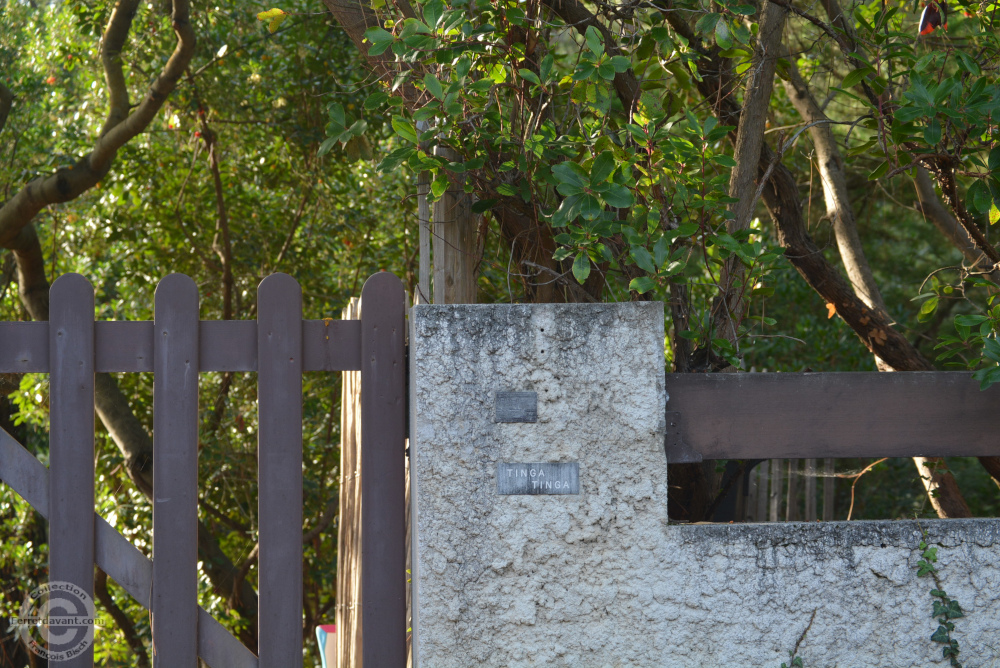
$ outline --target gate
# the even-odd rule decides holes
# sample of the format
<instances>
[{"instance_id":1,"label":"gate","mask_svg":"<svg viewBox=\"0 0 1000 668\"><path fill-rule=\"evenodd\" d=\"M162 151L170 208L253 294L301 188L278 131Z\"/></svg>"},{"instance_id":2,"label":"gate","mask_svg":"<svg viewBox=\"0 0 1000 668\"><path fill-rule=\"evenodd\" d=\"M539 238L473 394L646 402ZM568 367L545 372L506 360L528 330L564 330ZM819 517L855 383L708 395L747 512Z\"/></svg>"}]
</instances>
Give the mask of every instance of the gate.
<instances>
[{"instance_id":1,"label":"gate","mask_svg":"<svg viewBox=\"0 0 1000 668\"><path fill-rule=\"evenodd\" d=\"M269 275L258 287L257 321L199 321L199 295L193 279L177 273L162 279L155 292L154 321L94 322L94 287L79 274L60 277L50 289L50 322L0 322L0 372L50 374L50 453L48 469L8 434L0 429L0 479L49 520L49 581L68 581L92 597L95 563L151 613L155 665L167 668L196 667L198 656L212 668L285 668L302 665L302 375L303 371L361 371L361 466L371 473L362 479L361 546L365 565L361 587L363 622L382 631L365 646L365 661L374 666L404 666L406 653L404 522L405 358L405 294L398 278L383 272L369 278L362 290L363 311L360 320L302 320L301 288L288 274ZM257 372L258 376L259 641L257 657L197 603L198 372ZM154 372L153 560L146 557L94 510L94 374L102 372ZM62 663L72 668L93 666L93 647Z\"/></svg>"}]
</instances>

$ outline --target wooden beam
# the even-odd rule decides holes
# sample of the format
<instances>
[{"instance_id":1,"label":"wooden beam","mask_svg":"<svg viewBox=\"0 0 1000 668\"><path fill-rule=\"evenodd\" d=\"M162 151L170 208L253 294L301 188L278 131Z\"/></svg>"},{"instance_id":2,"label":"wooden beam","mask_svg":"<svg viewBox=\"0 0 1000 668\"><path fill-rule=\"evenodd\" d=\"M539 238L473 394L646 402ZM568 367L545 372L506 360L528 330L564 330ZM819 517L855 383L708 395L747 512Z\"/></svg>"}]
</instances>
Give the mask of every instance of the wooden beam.
<instances>
[{"instance_id":1,"label":"wooden beam","mask_svg":"<svg viewBox=\"0 0 1000 668\"><path fill-rule=\"evenodd\" d=\"M153 350L154 328L152 321L101 321L94 324L95 348L95 371L100 372L153 372ZM199 326L199 371L227 371L242 372L258 370L257 338L257 321L200 321ZM361 342L359 321L324 320L302 320L303 371L343 371L360 369ZM48 345L49 322L0 322L0 373L46 373L50 371Z\"/></svg>"},{"instance_id":2,"label":"wooden beam","mask_svg":"<svg viewBox=\"0 0 1000 668\"><path fill-rule=\"evenodd\" d=\"M991 456L1000 454L995 435L996 414L1000 408L1000 386L981 391L969 372L914 372L884 373L849 372L826 373L666 374L667 413L681 415L672 431L668 426L667 455L671 464L702 459L770 459L838 457Z\"/></svg>"}]
</instances>

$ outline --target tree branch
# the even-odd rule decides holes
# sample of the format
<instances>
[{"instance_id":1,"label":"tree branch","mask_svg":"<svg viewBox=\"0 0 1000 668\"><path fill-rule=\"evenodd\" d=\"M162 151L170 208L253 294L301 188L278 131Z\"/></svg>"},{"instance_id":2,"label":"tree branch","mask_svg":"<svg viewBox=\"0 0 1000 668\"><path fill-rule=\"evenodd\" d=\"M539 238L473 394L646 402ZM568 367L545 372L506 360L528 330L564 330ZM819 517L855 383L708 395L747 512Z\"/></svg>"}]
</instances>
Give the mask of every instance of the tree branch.
<instances>
[{"instance_id":1,"label":"tree branch","mask_svg":"<svg viewBox=\"0 0 1000 668\"><path fill-rule=\"evenodd\" d=\"M793 59L789 59L789 77L783 82L786 92L804 122L811 125L809 130L817 156L817 160L828 214L831 218L840 254L849 278L856 292L869 307L887 311L885 304L866 257L857 229L856 221L847 186L847 175L843 159L827 118L798 69Z\"/></svg>"},{"instance_id":2,"label":"tree branch","mask_svg":"<svg viewBox=\"0 0 1000 668\"><path fill-rule=\"evenodd\" d=\"M100 134L101 137L128 117L129 97L121 59L121 52L128 37L139 2L138 0L118 0L113 10L102 39L101 56L108 91L109 101L108 114Z\"/></svg>"},{"instance_id":3,"label":"tree branch","mask_svg":"<svg viewBox=\"0 0 1000 668\"><path fill-rule=\"evenodd\" d=\"M11 110L14 98L10 90L0 81L0 132L2 132L5 126L10 110Z\"/></svg>"},{"instance_id":4,"label":"tree branch","mask_svg":"<svg viewBox=\"0 0 1000 668\"><path fill-rule=\"evenodd\" d=\"M81 158L71 167L58 169L53 175L32 180L0 208L0 246L10 248L21 232L46 205L72 200L91 188L107 174L118 149L146 128L163 105L187 66L194 52L195 38L189 19L189 0L174 0L173 26L178 38L177 46L160 74L151 86L145 98L133 112L113 126L104 128L91 153ZM117 11L127 3L123 0L109 21L108 31L115 37L123 24L131 22L131 16ZM116 105L120 105L120 94L114 93L108 122L118 113ZM110 55L114 51L112 43L109 52L110 62L113 66L117 59ZM110 87L116 74L108 75Z\"/></svg>"},{"instance_id":5,"label":"tree branch","mask_svg":"<svg viewBox=\"0 0 1000 668\"><path fill-rule=\"evenodd\" d=\"M986 273L994 283L1000 284L1000 272L970 236L968 232L940 201L935 192L933 184L925 168L918 164L915 168L913 179L918 200L918 208L951 243L960 251L973 268L978 268Z\"/></svg>"},{"instance_id":6,"label":"tree branch","mask_svg":"<svg viewBox=\"0 0 1000 668\"><path fill-rule=\"evenodd\" d=\"M743 107L740 114L734 144L734 159L737 163L730 173L729 196L737 200L731 207L733 218L727 221L727 231L731 234L747 229L756 206L755 185L771 95L777 59L780 53L786 10L769 0L765 0L761 9L760 26L751 65L746 78ZM741 259L734 255L723 264L720 279L719 294L713 304L713 330L720 336L736 345L738 337L737 333L746 309L745 289L744 282L746 271Z\"/></svg>"}]
</instances>

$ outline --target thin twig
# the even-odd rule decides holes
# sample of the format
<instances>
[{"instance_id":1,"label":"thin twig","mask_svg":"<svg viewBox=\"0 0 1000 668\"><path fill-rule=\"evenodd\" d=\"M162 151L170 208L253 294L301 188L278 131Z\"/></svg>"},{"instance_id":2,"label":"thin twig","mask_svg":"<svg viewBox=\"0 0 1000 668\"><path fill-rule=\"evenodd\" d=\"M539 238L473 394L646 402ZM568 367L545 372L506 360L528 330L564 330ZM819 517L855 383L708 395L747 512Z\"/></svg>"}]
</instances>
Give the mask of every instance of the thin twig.
<instances>
[{"instance_id":1,"label":"thin twig","mask_svg":"<svg viewBox=\"0 0 1000 668\"><path fill-rule=\"evenodd\" d=\"M878 464L887 460L889 458L882 458L865 467L861 472L853 476L854 480L851 487L851 501L846 520L850 521L852 517L853 509L855 501L855 489L856 485L862 476Z\"/></svg>"}]
</instances>

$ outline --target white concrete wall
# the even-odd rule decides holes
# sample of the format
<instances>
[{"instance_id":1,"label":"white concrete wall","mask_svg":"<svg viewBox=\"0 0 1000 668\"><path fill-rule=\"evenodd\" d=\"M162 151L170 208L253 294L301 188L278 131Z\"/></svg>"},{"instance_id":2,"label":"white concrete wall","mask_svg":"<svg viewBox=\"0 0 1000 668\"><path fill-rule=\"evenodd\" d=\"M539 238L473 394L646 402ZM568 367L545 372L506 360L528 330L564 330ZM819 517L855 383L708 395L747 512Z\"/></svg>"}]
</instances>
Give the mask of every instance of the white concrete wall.
<instances>
[{"instance_id":1,"label":"white concrete wall","mask_svg":"<svg viewBox=\"0 0 1000 668\"><path fill-rule=\"evenodd\" d=\"M411 458L413 511L414 657L421 668L481 666L780 666L808 627L798 651L806 666L928 666L942 663L940 646L928 639L937 626L931 615L933 580L915 577L921 527L939 547L942 585L967 610L954 631L965 666L1000 666L1000 523L994 520L804 524L668 526L666 464L663 452L663 305L633 303L616 305L484 305L415 307L411 320ZM497 462L568 462L579 462L581 495L498 496L495 482ZM493 402L497 391L537 391L537 423L494 423Z\"/></svg>"}]
</instances>

